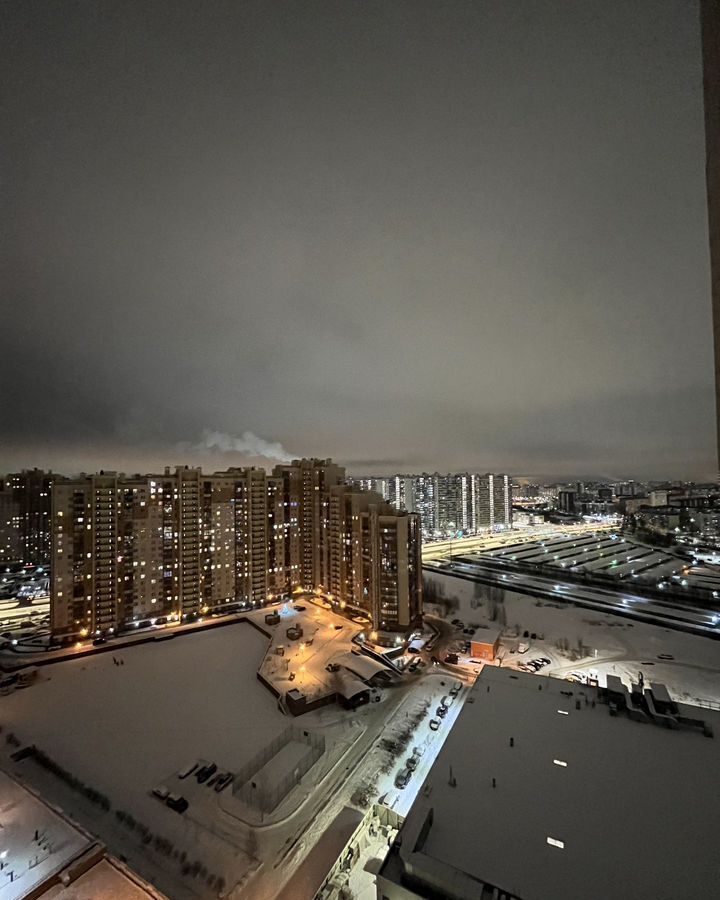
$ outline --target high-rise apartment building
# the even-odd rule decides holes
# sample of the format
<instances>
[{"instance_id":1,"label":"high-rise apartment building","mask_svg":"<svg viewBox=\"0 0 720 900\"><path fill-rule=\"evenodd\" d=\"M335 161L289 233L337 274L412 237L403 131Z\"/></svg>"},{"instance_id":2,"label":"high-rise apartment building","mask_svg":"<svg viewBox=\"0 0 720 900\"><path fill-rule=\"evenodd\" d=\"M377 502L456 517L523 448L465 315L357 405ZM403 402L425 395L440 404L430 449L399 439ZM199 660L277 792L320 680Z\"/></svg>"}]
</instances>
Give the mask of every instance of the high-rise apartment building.
<instances>
[{"instance_id":1,"label":"high-rise apartment building","mask_svg":"<svg viewBox=\"0 0 720 900\"><path fill-rule=\"evenodd\" d=\"M328 460L303 460L277 467L272 475L255 468L238 468L207 475L197 468L166 469L163 475L126 476L107 472L57 482L53 491L52 526L51 627L56 638L69 642L90 635L111 634L141 620L168 617L190 620L209 611L228 608L228 604L256 605L299 588L331 590L337 599L369 611L380 629L399 630L417 619L420 600L420 541L418 517L394 509L374 493L354 491L344 484L344 470ZM331 497L338 491L352 497L358 513L347 516L345 504L340 518L331 519ZM344 569L330 567L341 550ZM356 539L357 559L344 551Z\"/></svg>"},{"instance_id":2,"label":"high-rise apartment building","mask_svg":"<svg viewBox=\"0 0 720 900\"><path fill-rule=\"evenodd\" d=\"M290 590L290 574L285 565L285 544L297 530L297 523L285 517L282 479L268 475L264 470L255 468L229 470L212 477L217 483L225 480L222 488L227 495L231 491L226 509L215 508L213 517L215 530L213 547L217 551L218 540L233 545L232 555L235 580L232 589L237 600L244 603L259 603Z\"/></svg>"},{"instance_id":3,"label":"high-rise apartment building","mask_svg":"<svg viewBox=\"0 0 720 900\"><path fill-rule=\"evenodd\" d=\"M145 618L167 616L190 618L231 603L259 603L285 590L287 579L283 556L285 533L280 481L257 469L238 469L206 476L197 468L184 467L158 475L129 477L109 472L56 483L53 493L52 630L58 638L74 639L89 634L112 632Z\"/></svg>"},{"instance_id":4,"label":"high-rise apartment building","mask_svg":"<svg viewBox=\"0 0 720 900\"><path fill-rule=\"evenodd\" d=\"M477 476L477 530L512 527L512 484L509 476L502 474L487 474Z\"/></svg>"},{"instance_id":5,"label":"high-rise apartment building","mask_svg":"<svg viewBox=\"0 0 720 900\"><path fill-rule=\"evenodd\" d=\"M374 631L382 632L405 631L419 623L422 610L420 521L417 514L396 509L375 492L356 492L343 484L330 489L327 535L328 561L326 584L331 594L354 607L370 614Z\"/></svg>"},{"instance_id":6,"label":"high-rise apartment building","mask_svg":"<svg viewBox=\"0 0 720 900\"><path fill-rule=\"evenodd\" d=\"M0 563L18 563L23 561L23 545L21 535L19 509L13 491L7 484L6 479L0 479Z\"/></svg>"},{"instance_id":7,"label":"high-rise apartment building","mask_svg":"<svg viewBox=\"0 0 720 900\"><path fill-rule=\"evenodd\" d=\"M326 566L324 532L327 521L327 507L330 488L344 483L345 470L328 459L311 459L295 460L291 463L276 466L272 474L282 481L283 501L291 522L296 521L296 529L289 533L285 549L285 560L293 587L312 588L322 584Z\"/></svg>"},{"instance_id":8,"label":"high-rise apartment building","mask_svg":"<svg viewBox=\"0 0 720 900\"><path fill-rule=\"evenodd\" d=\"M6 475L0 482L0 562L20 562L36 565L48 565L51 553L51 531L50 524L52 483L57 476L39 469L34 469Z\"/></svg>"},{"instance_id":9,"label":"high-rise apartment building","mask_svg":"<svg viewBox=\"0 0 720 900\"><path fill-rule=\"evenodd\" d=\"M577 491L572 489L561 489L558 493L558 497L557 506L560 511L571 514L575 512L576 508L576 502L578 495Z\"/></svg>"},{"instance_id":10,"label":"high-rise apartment building","mask_svg":"<svg viewBox=\"0 0 720 900\"><path fill-rule=\"evenodd\" d=\"M403 509L409 512L416 512L415 503L415 496L413 476L407 475L396 475L387 479L387 493L383 493L383 497L394 506L398 509Z\"/></svg>"},{"instance_id":11,"label":"high-rise apartment building","mask_svg":"<svg viewBox=\"0 0 720 900\"><path fill-rule=\"evenodd\" d=\"M414 509L420 516L422 533L425 538L432 539L438 535L438 484L435 475L425 473L412 477L412 492Z\"/></svg>"},{"instance_id":12,"label":"high-rise apartment building","mask_svg":"<svg viewBox=\"0 0 720 900\"><path fill-rule=\"evenodd\" d=\"M421 518L423 538L430 540L478 533L483 530L512 526L512 483L508 475L461 473L450 474L424 473L420 475L398 475L387 479L390 488L388 498L396 508L417 512Z\"/></svg>"}]
</instances>

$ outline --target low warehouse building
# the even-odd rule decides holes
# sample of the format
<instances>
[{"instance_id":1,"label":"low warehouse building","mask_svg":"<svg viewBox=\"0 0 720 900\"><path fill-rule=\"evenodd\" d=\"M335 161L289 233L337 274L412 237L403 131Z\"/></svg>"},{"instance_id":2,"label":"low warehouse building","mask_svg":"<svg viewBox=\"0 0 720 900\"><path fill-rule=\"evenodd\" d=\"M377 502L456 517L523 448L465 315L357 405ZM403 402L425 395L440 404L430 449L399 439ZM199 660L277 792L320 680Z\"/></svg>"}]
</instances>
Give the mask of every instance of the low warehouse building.
<instances>
[{"instance_id":1,"label":"low warehouse building","mask_svg":"<svg viewBox=\"0 0 720 900\"><path fill-rule=\"evenodd\" d=\"M492 662L496 659L498 650L501 632L498 628L497 630L484 630L472 638L471 645L471 657L477 658Z\"/></svg>"}]
</instances>

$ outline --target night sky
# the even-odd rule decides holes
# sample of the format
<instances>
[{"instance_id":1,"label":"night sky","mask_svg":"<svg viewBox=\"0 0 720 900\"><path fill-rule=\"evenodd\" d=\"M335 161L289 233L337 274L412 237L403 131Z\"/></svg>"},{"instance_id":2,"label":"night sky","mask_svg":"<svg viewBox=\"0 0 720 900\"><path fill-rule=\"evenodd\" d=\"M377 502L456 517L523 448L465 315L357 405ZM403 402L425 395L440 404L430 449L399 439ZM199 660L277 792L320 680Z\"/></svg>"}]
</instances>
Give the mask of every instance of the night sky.
<instances>
[{"instance_id":1,"label":"night sky","mask_svg":"<svg viewBox=\"0 0 720 900\"><path fill-rule=\"evenodd\" d=\"M103 467L132 472L187 462L215 468L296 455L333 456L357 473L433 470L495 470L548 478L577 476L710 478L714 472L714 409L699 28L693 2L576 2L219 2L4 2L0 6L2 327L0 331L0 471L36 465L71 473Z\"/></svg>"}]
</instances>

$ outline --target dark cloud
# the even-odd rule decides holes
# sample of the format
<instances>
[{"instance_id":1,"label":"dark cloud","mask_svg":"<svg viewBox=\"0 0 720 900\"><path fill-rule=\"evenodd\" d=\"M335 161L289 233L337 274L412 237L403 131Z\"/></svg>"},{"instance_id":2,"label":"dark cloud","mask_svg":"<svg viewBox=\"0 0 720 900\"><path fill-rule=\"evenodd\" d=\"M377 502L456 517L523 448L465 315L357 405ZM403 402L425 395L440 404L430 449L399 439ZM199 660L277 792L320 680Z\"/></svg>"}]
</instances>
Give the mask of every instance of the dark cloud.
<instances>
[{"instance_id":1,"label":"dark cloud","mask_svg":"<svg viewBox=\"0 0 720 900\"><path fill-rule=\"evenodd\" d=\"M334 455L358 470L482 468L554 475L592 472L709 477L714 470L712 380L699 36L696 10L685 2L392 2L291 4L258 2L6 3L0 5L3 144L0 367L1 469L33 464L68 468L151 468L173 462L240 463L242 443L205 447L203 434L250 435L296 454Z\"/></svg>"}]
</instances>

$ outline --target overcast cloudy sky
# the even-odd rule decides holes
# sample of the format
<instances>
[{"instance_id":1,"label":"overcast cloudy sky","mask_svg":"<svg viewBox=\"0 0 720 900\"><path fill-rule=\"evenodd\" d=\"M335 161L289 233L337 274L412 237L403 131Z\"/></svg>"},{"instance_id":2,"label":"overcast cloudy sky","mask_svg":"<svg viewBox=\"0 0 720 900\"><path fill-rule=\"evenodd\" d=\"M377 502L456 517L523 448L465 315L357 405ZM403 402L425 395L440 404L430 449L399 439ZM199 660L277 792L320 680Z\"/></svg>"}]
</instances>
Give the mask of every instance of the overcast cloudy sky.
<instances>
[{"instance_id":1,"label":"overcast cloudy sky","mask_svg":"<svg viewBox=\"0 0 720 900\"><path fill-rule=\"evenodd\" d=\"M240 464L249 454L334 456L356 472L479 469L549 477L583 475L711 478L714 470L711 322L705 200L699 29L694 2L588 0L560 2L246 2L6 2L0 3L2 322L0 333L0 471L35 465L71 472L102 467L132 471L179 463Z\"/></svg>"}]
</instances>

